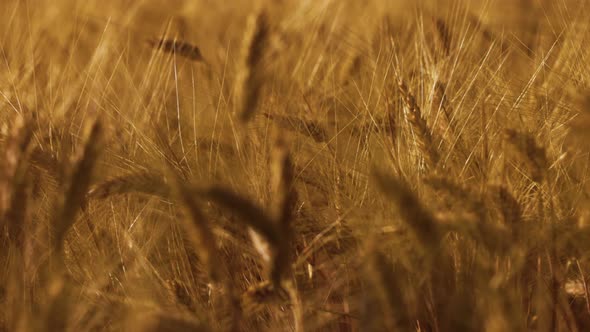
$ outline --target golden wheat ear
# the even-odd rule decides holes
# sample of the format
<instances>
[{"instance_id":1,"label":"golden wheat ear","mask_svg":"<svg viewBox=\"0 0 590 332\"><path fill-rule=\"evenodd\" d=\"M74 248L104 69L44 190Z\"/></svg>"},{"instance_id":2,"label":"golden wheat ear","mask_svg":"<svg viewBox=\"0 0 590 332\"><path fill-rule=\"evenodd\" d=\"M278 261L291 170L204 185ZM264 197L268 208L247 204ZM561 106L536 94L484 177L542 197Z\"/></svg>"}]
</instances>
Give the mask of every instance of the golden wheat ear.
<instances>
[{"instance_id":1,"label":"golden wheat ear","mask_svg":"<svg viewBox=\"0 0 590 332\"><path fill-rule=\"evenodd\" d=\"M166 199L170 197L170 188L165 176L157 172L149 171L139 171L117 176L102 182L92 187L88 192L88 199L105 199L112 196L133 193L139 193L148 195L152 195Z\"/></svg>"},{"instance_id":2,"label":"golden wheat ear","mask_svg":"<svg viewBox=\"0 0 590 332\"><path fill-rule=\"evenodd\" d=\"M312 139L318 143L323 143L328 141L328 133L326 129L319 123L315 121L301 119L297 117L291 116L275 115L267 113L262 113L263 116L273 121L278 127L292 131L296 132Z\"/></svg>"},{"instance_id":3,"label":"golden wheat ear","mask_svg":"<svg viewBox=\"0 0 590 332\"><path fill-rule=\"evenodd\" d=\"M428 167L432 168L436 167L440 158L439 152L435 146L432 132L423 116L420 108L414 96L406 85L402 80L398 80L398 87L407 110L407 118L411 125L412 130L415 132L417 146L419 151L424 158Z\"/></svg>"},{"instance_id":4,"label":"golden wheat ear","mask_svg":"<svg viewBox=\"0 0 590 332\"><path fill-rule=\"evenodd\" d=\"M509 145L522 163L526 165L533 181L539 183L543 181L549 168L549 163L546 150L543 146L539 145L534 137L529 134L513 129L509 129L505 131L505 138Z\"/></svg>"},{"instance_id":5,"label":"golden wheat ear","mask_svg":"<svg viewBox=\"0 0 590 332\"><path fill-rule=\"evenodd\" d=\"M238 194L224 188L218 187L214 187L201 191L199 195L236 214L243 223L262 236L272 246L272 264L270 267L270 278L274 285L277 289L281 288L281 281L290 263L289 259L290 237L288 233L288 229L284 224L280 224L270 216L263 209L253 202ZM291 219L287 220L281 220L286 223ZM285 211L281 211L282 216Z\"/></svg>"},{"instance_id":6,"label":"golden wheat ear","mask_svg":"<svg viewBox=\"0 0 590 332\"><path fill-rule=\"evenodd\" d=\"M434 23L435 29L437 33L437 38L436 40L440 47L444 56L448 56L451 50L452 34L449 27L445 21L445 20L439 17L433 17L432 19Z\"/></svg>"},{"instance_id":7,"label":"golden wheat ear","mask_svg":"<svg viewBox=\"0 0 590 332\"><path fill-rule=\"evenodd\" d=\"M184 41L173 39L163 39L150 39L147 41L148 45L154 49L167 53L181 56L188 59L192 61L205 62L199 47L190 43Z\"/></svg>"},{"instance_id":8,"label":"golden wheat ear","mask_svg":"<svg viewBox=\"0 0 590 332\"><path fill-rule=\"evenodd\" d=\"M263 85L264 78L263 61L265 51L267 47L270 30L268 21L268 17L265 11L261 11L258 15L253 15L249 17L241 52L237 78L236 79L236 97L239 116L242 122L246 122L250 120L255 112L258 104Z\"/></svg>"}]
</instances>

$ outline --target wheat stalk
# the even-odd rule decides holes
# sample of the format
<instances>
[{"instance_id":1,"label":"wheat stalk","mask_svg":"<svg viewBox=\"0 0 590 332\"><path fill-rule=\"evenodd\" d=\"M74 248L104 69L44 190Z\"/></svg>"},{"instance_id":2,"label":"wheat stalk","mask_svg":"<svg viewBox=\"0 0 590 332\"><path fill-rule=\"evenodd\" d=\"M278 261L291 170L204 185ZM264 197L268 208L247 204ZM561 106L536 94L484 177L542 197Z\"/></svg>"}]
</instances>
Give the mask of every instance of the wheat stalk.
<instances>
[{"instance_id":1,"label":"wheat stalk","mask_svg":"<svg viewBox=\"0 0 590 332\"><path fill-rule=\"evenodd\" d=\"M431 214L422 204L412 191L408 187L405 183L379 172L374 173L377 186L387 197L391 199L393 204L397 207L398 212L404 221L413 232L424 248L432 249L435 253L441 240L441 233L437 226L434 218Z\"/></svg>"},{"instance_id":2,"label":"wheat stalk","mask_svg":"<svg viewBox=\"0 0 590 332\"><path fill-rule=\"evenodd\" d=\"M73 169L69 177L65 186L63 195L61 195L58 203L53 225L54 229L53 235L54 239L54 248L59 251L63 246L66 234L75 221L75 216L84 203L98 155L101 150L102 126L98 120L88 126L85 142L81 152L74 163Z\"/></svg>"},{"instance_id":3,"label":"wheat stalk","mask_svg":"<svg viewBox=\"0 0 590 332\"><path fill-rule=\"evenodd\" d=\"M32 137L32 130L27 124L24 118L19 116L15 119L11 133L4 145L4 165L0 170L0 216L4 216L11 204L11 199L12 193L15 188L14 178L19 176L18 172L22 170L21 169L24 158Z\"/></svg>"},{"instance_id":4,"label":"wheat stalk","mask_svg":"<svg viewBox=\"0 0 590 332\"><path fill-rule=\"evenodd\" d=\"M374 248L371 252L370 260L372 269L370 273L373 278L381 299L388 311L385 318L389 324L389 328L403 330L410 330L412 325L412 320L408 314L407 306L405 302L404 292L396 273L394 272L394 268L385 255Z\"/></svg>"},{"instance_id":5,"label":"wheat stalk","mask_svg":"<svg viewBox=\"0 0 590 332\"><path fill-rule=\"evenodd\" d=\"M208 269L210 278L216 282L220 280L222 270L219 264L214 261L220 256L217 247L216 239L212 230L210 223L197 202L194 198L194 190L187 186L181 178L176 175L174 183L175 192L183 207L186 215L191 220L181 219L181 223L191 242L196 251L197 255Z\"/></svg>"}]
</instances>

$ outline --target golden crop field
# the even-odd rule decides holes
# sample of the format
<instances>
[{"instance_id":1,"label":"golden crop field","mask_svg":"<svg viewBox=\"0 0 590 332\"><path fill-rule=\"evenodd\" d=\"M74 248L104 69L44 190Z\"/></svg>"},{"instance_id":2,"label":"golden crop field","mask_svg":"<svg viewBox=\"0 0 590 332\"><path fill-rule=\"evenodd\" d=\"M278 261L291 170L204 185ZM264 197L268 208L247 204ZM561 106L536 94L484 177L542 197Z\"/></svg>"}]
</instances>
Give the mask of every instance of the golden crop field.
<instances>
[{"instance_id":1,"label":"golden crop field","mask_svg":"<svg viewBox=\"0 0 590 332\"><path fill-rule=\"evenodd\" d=\"M0 331L484 331L590 331L590 144L590 1L580 0L257 0L87 0L1 0L0 13Z\"/></svg>"}]
</instances>

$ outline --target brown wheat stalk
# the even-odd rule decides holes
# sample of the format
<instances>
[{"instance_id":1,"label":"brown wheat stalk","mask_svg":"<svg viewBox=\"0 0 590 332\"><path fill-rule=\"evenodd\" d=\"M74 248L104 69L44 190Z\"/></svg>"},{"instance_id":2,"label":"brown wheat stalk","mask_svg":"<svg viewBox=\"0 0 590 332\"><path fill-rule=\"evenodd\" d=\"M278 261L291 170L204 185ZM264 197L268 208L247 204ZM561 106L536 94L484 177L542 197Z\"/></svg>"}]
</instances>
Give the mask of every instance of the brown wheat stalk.
<instances>
[{"instance_id":1,"label":"brown wheat stalk","mask_svg":"<svg viewBox=\"0 0 590 332\"><path fill-rule=\"evenodd\" d=\"M0 216L4 216L11 204L11 199L12 193L15 188L14 180L20 168L32 137L32 130L27 124L24 118L19 116L15 119L11 133L4 144L3 159L4 164L0 171Z\"/></svg>"},{"instance_id":2,"label":"brown wheat stalk","mask_svg":"<svg viewBox=\"0 0 590 332\"><path fill-rule=\"evenodd\" d=\"M53 227L54 245L57 250L61 249L67 232L73 224L77 213L84 203L86 195L99 152L101 151L102 127L99 121L95 121L87 130L85 142L82 150L79 156L74 163L74 166L65 186L63 195L61 195L57 206L57 213L55 214Z\"/></svg>"},{"instance_id":3,"label":"brown wheat stalk","mask_svg":"<svg viewBox=\"0 0 590 332\"><path fill-rule=\"evenodd\" d=\"M401 217L420 242L424 248L431 249L429 252L438 252L438 247L441 240L441 233L432 214L427 210L416 196L403 181L395 179L383 173L378 172L374 172L377 186L387 197L391 199Z\"/></svg>"}]
</instances>

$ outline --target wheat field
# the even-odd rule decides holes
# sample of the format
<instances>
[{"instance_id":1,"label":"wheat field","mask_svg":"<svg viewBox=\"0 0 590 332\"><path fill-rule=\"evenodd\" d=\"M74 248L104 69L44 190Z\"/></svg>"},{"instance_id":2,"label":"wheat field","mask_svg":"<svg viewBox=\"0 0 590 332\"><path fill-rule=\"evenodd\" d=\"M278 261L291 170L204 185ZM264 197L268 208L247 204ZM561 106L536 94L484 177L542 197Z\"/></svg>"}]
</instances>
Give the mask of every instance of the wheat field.
<instances>
[{"instance_id":1,"label":"wheat field","mask_svg":"<svg viewBox=\"0 0 590 332\"><path fill-rule=\"evenodd\" d=\"M583 0L368 0L291 0L271 1L149 0L55 1L1 0L0 15L0 331L590 331L590 186L586 183L590 175L590 2Z\"/></svg>"}]
</instances>

